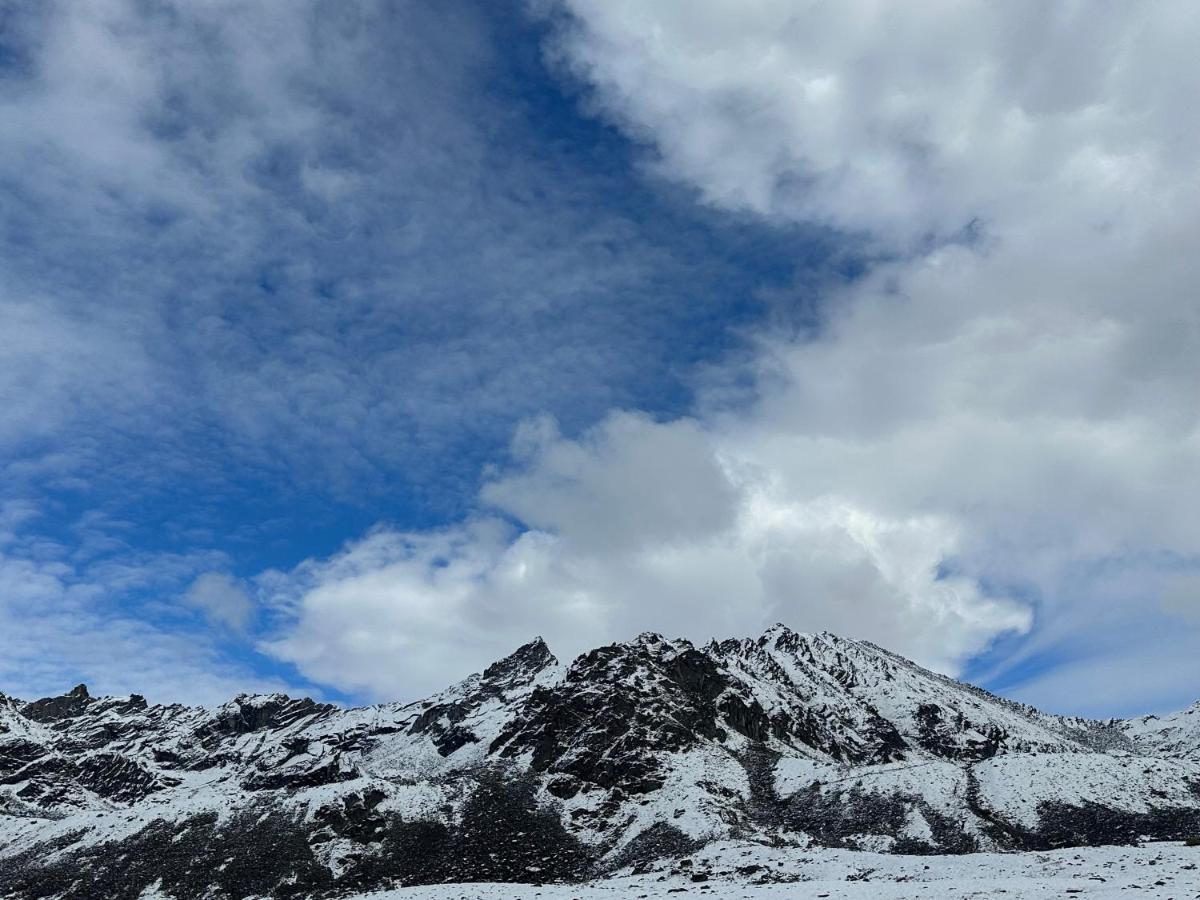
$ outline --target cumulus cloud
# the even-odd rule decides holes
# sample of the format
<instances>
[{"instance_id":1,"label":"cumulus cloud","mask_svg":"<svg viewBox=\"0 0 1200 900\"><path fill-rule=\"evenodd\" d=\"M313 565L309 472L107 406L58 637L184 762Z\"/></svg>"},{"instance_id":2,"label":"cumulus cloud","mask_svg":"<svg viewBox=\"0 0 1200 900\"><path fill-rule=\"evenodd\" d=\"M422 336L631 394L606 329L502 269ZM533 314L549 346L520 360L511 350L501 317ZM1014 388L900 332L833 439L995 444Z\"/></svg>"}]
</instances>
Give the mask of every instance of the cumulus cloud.
<instances>
[{"instance_id":1,"label":"cumulus cloud","mask_svg":"<svg viewBox=\"0 0 1200 900\"><path fill-rule=\"evenodd\" d=\"M172 473L223 480L242 464L276 468L329 485L440 477L470 497L477 458L518 420L547 408L560 418L530 418L485 481L469 521L428 532L381 527L337 553L256 579L272 613L263 647L316 679L390 698L432 690L540 631L563 653L648 628L699 638L749 633L775 620L875 639L945 671L969 671L1019 696L1067 711L1121 712L1192 700L1198 637L1187 579L1200 560L1200 372L1199 131L1194 124L1200 14L1194 4L747 2L537 0L552 29L548 57L586 90L586 108L637 141L654 176L681 184L714 210L778 225L820 222L866 243L877 262L860 279L825 289L812 332L759 331L752 360L711 373L691 416L673 419L605 409L633 405L632 380L651 364L660 389L676 322L722 315L710 288L719 273L694 246L648 241L639 210L607 209L614 181L589 179L518 126L522 101L480 90L493 63L483 18L463 7L396 6L392 17L373 7L90 4L40 7L13 20L21 55L0 98L0 166L23 174L20 191L8 185L0 313L5 481L85 487L114 473L143 487ZM166 660L176 652L167 631L106 601L135 585L174 596L225 559L141 559L20 538L30 508L14 503L0 522L9 648L44 645L60 674L76 656L118 681L97 633L128 657ZM244 596L210 577L186 595L220 622L241 622ZM694 291L664 288L666 271L693 273ZM659 324L653 337L628 322L645 314ZM215 659L204 643L190 672ZM1004 637L1003 659L984 652Z\"/></svg>"},{"instance_id":2,"label":"cumulus cloud","mask_svg":"<svg viewBox=\"0 0 1200 900\"><path fill-rule=\"evenodd\" d=\"M710 202L781 217L814 217L869 234L898 257L832 298L818 339L798 343L767 336L757 366L760 400L735 439L773 470L803 472L811 482L890 512L946 514L963 524L957 564L987 583L1020 586L1037 601L1039 625L1007 666L1052 649L1065 658L1108 652L1116 635L1140 634L1141 657L1150 662L1163 642L1195 646L1198 635L1166 624L1153 598L1163 571L1200 557L1200 536L1191 513L1200 497L1200 408L1200 318L1195 301L1198 259L1185 249L1199 226L1200 130L1181 124L1200 71L1187 46L1200 34L1200 16L1188 3L1142 7L946 4L898 9L873 3L709 5L686 14L670 4L604 4L573 0L557 47L562 59L594 84L596 108L646 139L664 172L695 185ZM1012 687L1039 700L1037 681ZM1160 663L1168 669L1187 654L1169 652Z\"/></svg>"},{"instance_id":3,"label":"cumulus cloud","mask_svg":"<svg viewBox=\"0 0 1200 900\"><path fill-rule=\"evenodd\" d=\"M1067 711L1117 712L1188 700L1200 634L1164 612L1158 593L1167 574L1200 558L1194 511L1200 504L1200 316L1195 296L1200 260L1189 248L1200 229L1200 133L1189 114L1200 73L1194 52L1200 16L1190 3L1143 6L956 3L898 7L868 2L620 3L566 0L540 6L557 24L553 58L592 88L588 107L642 142L657 173L695 188L708 204L782 221L818 221L870 237L883 259L864 278L826 293L819 329L811 335L763 333L750 373L757 397L747 408L727 409L717 391L692 419L658 423L622 413L576 442L532 424L517 442L524 461L483 488L482 501L522 525L516 537L477 539L460 529L449 564L410 535L381 534L321 564L319 586L294 595L298 629L276 649L293 659L326 654L312 624L318 598L330 598L339 566L380 542L405 548L399 578L382 577L369 611L342 592L335 604L361 636L378 615L418 644L429 631L388 609L452 607L456 623L492 636L491 623L547 622L569 649L646 627L695 636L745 633L774 618L872 638L953 672L1000 636L1024 633L984 675L1013 694ZM402 654L387 663L396 676L352 676L377 691L405 681L409 663ZM1156 678L1121 679L1137 664L1156 667Z\"/></svg>"},{"instance_id":4,"label":"cumulus cloud","mask_svg":"<svg viewBox=\"0 0 1200 900\"><path fill-rule=\"evenodd\" d=\"M1194 177L1195 134L1179 128L1179 113L1187 108L1195 77L1191 47L1197 12L1183 1L1136 9L1085 3L1050 6L1034 3L937 2L900 10L871 0L681 4L565 0L541 7L565 10L556 50L559 60L595 87L595 107L653 147L660 172L695 186L714 204L788 218L815 218L900 243L957 233L975 222L1009 224L1041 208L1102 219L1118 215L1125 203L1163 199L1181 177ZM1065 194L1074 198L1066 210L1055 203Z\"/></svg>"},{"instance_id":5,"label":"cumulus cloud","mask_svg":"<svg viewBox=\"0 0 1200 900\"><path fill-rule=\"evenodd\" d=\"M564 656L648 629L702 640L756 632L779 620L875 640L948 672L999 632L1025 629L1029 611L1006 597L989 595L970 579L942 571L960 544L958 523L935 515L898 516L872 511L834 494L819 494L729 452L726 439L687 419L658 423L636 414L618 412L577 440L564 439L542 420L519 432L515 446L518 463L482 490L490 516L433 535L380 530L331 558L267 578L277 606L288 607L297 624L266 648L321 680L381 697L416 696L481 666L538 633ZM498 512L524 523L520 531L494 517Z\"/></svg>"}]
</instances>

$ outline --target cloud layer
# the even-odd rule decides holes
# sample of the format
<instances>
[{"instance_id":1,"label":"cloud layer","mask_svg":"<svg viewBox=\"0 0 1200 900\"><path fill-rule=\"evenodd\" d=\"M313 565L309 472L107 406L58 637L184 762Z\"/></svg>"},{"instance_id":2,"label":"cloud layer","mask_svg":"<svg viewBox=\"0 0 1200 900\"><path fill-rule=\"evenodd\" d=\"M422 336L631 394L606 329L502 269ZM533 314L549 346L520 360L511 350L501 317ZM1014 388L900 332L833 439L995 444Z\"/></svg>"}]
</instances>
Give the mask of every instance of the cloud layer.
<instances>
[{"instance_id":1,"label":"cloud layer","mask_svg":"<svg viewBox=\"0 0 1200 900\"><path fill-rule=\"evenodd\" d=\"M482 495L492 515L431 535L379 530L333 557L266 580L276 607L291 608L300 621L287 637L267 646L319 680L381 696L415 696L438 687L453 672L467 673L540 632L564 656L647 629L704 640L759 631L775 621L798 622L878 641L948 671L999 631L1028 627L1028 611L1004 597L986 597L974 582L938 570L958 546L956 524L931 515L900 518L873 513L834 495L813 495L746 460L725 456L722 439L688 419L659 424L641 416L620 412L575 441L561 438L546 421L533 423L518 436L519 468L486 485ZM523 523L516 531L498 512Z\"/></svg>"},{"instance_id":2,"label":"cloud layer","mask_svg":"<svg viewBox=\"0 0 1200 900\"><path fill-rule=\"evenodd\" d=\"M299 679L262 676L204 630L195 628L193 604L230 624L242 621L244 609L230 593L238 588L226 579L203 575L182 598L189 581L196 574L228 563L223 554L201 551L184 554L154 553L127 548L115 554L110 535L121 530L122 523L91 521L80 526L69 540L55 541L37 533L38 511L13 503L0 504L0 685L5 693L25 700L60 692L83 680L110 694L140 693L154 702L218 703L241 691L293 689Z\"/></svg>"},{"instance_id":3,"label":"cloud layer","mask_svg":"<svg viewBox=\"0 0 1200 900\"><path fill-rule=\"evenodd\" d=\"M739 300L694 287L697 275L715 284L743 278L716 252L704 221L686 216L648 190L632 190L626 173L586 158L593 148L543 110L520 58L534 38L470 2L374 4L145 4L108 0L85 6L46 4L7 17L5 41L16 64L0 67L0 196L5 206L0 291L0 394L10 401L0 429L0 449L11 480L51 455L62 476L112 486L189 476L221 489L231 480L272 478L343 499L387 494L451 511L471 495L483 456L504 444L518 419L548 410L580 427L615 404L650 403L683 392L673 367L702 352L674 339L681 331L700 344L724 339L717 324Z\"/></svg>"},{"instance_id":4,"label":"cloud layer","mask_svg":"<svg viewBox=\"0 0 1200 900\"><path fill-rule=\"evenodd\" d=\"M7 6L0 17L0 501L28 510L2 563L47 590L25 603L16 574L0 593L0 654L13 663L0 688L24 693L59 690L85 678L98 690L150 689L137 678L191 698L205 668L229 670L228 687L303 679L247 649L242 631L271 625L270 615L249 615L237 587L263 568L327 552L377 518L427 525L473 508L482 466L505 447L518 421L546 410L577 431L619 404L681 409L690 393L680 374L733 341L724 326L753 314L750 289L763 279L742 264L795 237L697 208L676 192L654 190L624 166L625 142L611 129L580 116L547 79L538 57L538 33L512 7L490 2L228 3L104 1ZM135 584L107 577L118 569L145 573ZM178 661L176 675L142 664ZM240 579L217 585L213 570Z\"/></svg>"},{"instance_id":5,"label":"cloud layer","mask_svg":"<svg viewBox=\"0 0 1200 900\"><path fill-rule=\"evenodd\" d=\"M248 638L307 678L374 697L414 696L464 674L541 631L562 654L649 628L699 638L752 633L775 620L866 638L1059 710L1109 714L1191 703L1200 679L1200 463L1200 256L1200 132L1191 108L1200 89L1200 15L1193 4L784 2L537 0L548 62L592 120L579 119L552 85L529 82L530 31L514 43L489 5L146 5L113 1L25 9L6 20L0 79L0 197L5 207L0 288L0 502L0 617L6 684L23 691L86 675L106 690L137 689L146 678L206 698L234 682L281 683L229 662L228 646ZM394 519L332 553L288 544L308 509L256 493L268 481L288 493L360 505L357 520ZM812 275L816 228L874 262L849 282ZM268 536L282 534L286 562L256 576ZM748 333L752 353L724 354Z\"/></svg>"},{"instance_id":6,"label":"cloud layer","mask_svg":"<svg viewBox=\"0 0 1200 900\"><path fill-rule=\"evenodd\" d=\"M1179 121L1194 87L1195 10L1183 1L1133 9L1084 2L1053 6L1029 2L1006 4L937 2L903 10L868 0L843 3L760 0L740 7L718 1L692 5L565 0L546 8L564 11L557 50L560 60L595 86L595 107L654 148L660 172L695 185L713 204L787 218L819 218L901 244L955 234L979 221L987 228L1021 225L1049 208L1101 225L1132 203L1149 208L1195 174L1195 133Z\"/></svg>"},{"instance_id":7,"label":"cloud layer","mask_svg":"<svg viewBox=\"0 0 1200 900\"><path fill-rule=\"evenodd\" d=\"M381 532L304 573L315 581L294 599L299 626L275 651L320 667L321 676L385 690L425 676L401 651L378 675L336 672L336 609L356 623L381 619L432 661L467 634L486 645L513 623L540 622L570 649L647 627L694 636L747 633L773 618L872 638L946 670L971 672L1028 699L1065 711L1118 712L1191 701L1200 676L1193 576L1200 565L1200 305L1200 259L1190 248L1200 227L1200 133L1188 111L1200 81L1200 16L1192 5L939 4L898 8L875 3L619 3L570 0L541 8L558 26L551 50L558 64L593 87L588 107L644 144L655 172L693 187L712 206L784 221L819 221L868 236L883 260L852 285L828 290L816 335L765 333L750 371L755 401L729 410L716 390L694 419L661 422L618 413L580 441L564 440L535 422L517 436L517 465L483 488L482 504L518 523L513 537L480 524L431 538ZM413 608L452 611L455 632L428 631ZM379 580L362 618L355 588L366 575ZM1003 658L978 653L1003 638Z\"/></svg>"}]
</instances>

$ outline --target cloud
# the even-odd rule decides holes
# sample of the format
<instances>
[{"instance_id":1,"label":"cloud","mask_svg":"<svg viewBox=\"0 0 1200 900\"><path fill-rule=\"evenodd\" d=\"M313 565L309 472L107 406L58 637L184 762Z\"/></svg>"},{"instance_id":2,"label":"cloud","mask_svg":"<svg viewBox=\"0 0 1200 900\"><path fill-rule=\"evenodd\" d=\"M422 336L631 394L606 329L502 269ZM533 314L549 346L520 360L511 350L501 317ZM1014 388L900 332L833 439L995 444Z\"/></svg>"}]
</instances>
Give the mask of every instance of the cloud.
<instances>
[{"instance_id":1,"label":"cloud","mask_svg":"<svg viewBox=\"0 0 1200 900\"><path fill-rule=\"evenodd\" d=\"M388 493L456 509L465 483L469 497L485 456L501 448L518 420L548 410L577 429L617 405L681 390L673 364L696 350L676 336L711 341L722 310L742 301L719 290L695 290L696 272L717 284L741 277L732 261L712 252L696 218L659 226L654 195L630 196L626 175L582 156L599 151L589 140L556 133L521 65L520 41L496 50L508 35L490 8L469 2L374 4L145 4L113 0L86 6L48 5L15 12L5 24L25 63L5 70L0 102L0 200L7 211L0 246L0 329L12 338L0 360L0 388L9 410L0 428L0 452L27 465L6 472L40 489L47 481L40 465L52 456L58 478L109 487L188 475L217 487L244 478L274 479L347 500Z\"/></svg>"},{"instance_id":2,"label":"cloud","mask_svg":"<svg viewBox=\"0 0 1200 900\"><path fill-rule=\"evenodd\" d=\"M788 219L820 219L907 246L930 235L951 236L975 222L1011 224L1042 208L1095 217L1116 216L1126 204L1166 199L1175 179L1193 177L1195 133L1180 133L1177 116L1187 105L1195 67L1188 46L1197 26L1195 9L1182 2L1135 10L1087 3L1051 7L1039 4L936 3L898 10L867 0L843 3L760 0L737 8L718 2L691 5L565 0L539 8L561 12L555 54L562 64L594 87L593 107L652 147L658 172L696 186L710 203ZM1051 205L1065 194L1074 199L1066 209Z\"/></svg>"},{"instance_id":3,"label":"cloud","mask_svg":"<svg viewBox=\"0 0 1200 900\"><path fill-rule=\"evenodd\" d=\"M5 693L27 699L57 694L82 681L101 694L141 693L154 702L216 703L242 691L305 690L289 679L260 675L244 662L232 657L211 634L181 627L174 612L153 602L154 595L174 593L200 570L218 563L213 555L127 554L115 560L105 555L89 562L74 561L70 547L48 540L27 527L19 527L0 543L0 683ZM199 578L191 594L209 603L213 611L228 616L236 610L229 595L219 593L220 577Z\"/></svg>"},{"instance_id":4,"label":"cloud","mask_svg":"<svg viewBox=\"0 0 1200 900\"><path fill-rule=\"evenodd\" d=\"M1200 15L1187 3L1148 7L957 4L896 8L870 3L631 4L567 0L538 6L556 26L551 52L562 69L590 86L589 108L643 144L654 173L692 187L710 206L780 222L816 221L868 236L881 260L853 284L827 289L815 333L762 332L753 362L724 378L754 384L754 402L732 408L717 389L685 420L659 422L620 413L577 442L534 424L518 440L518 466L483 487L482 502L518 522L517 536L480 542L463 529L447 567L435 552L404 556L402 579L381 563L371 610L360 609L347 589L334 604L361 633L377 620L413 641L444 640L390 609L450 607L463 631L547 620L568 649L649 627L696 637L745 633L773 618L870 637L940 668L956 670L1006 634L1004 659L990 659L989 682L1058 710L1098 712L1097 690L1126 712L1156 706L1190 677L1199 635L1157 602L1164 577L1200 560L1200 535L1193 512L1200 504L1200 321L1194 296L1200 262L1189 248L1200 227L1200 131L1185 125L1200 71L1191 48L1200 34ZM360 558L359 546L329 560L320 587L296 594L297 629L276 651L333 660L311 639L314 598L331 596L340 561ZM356 681L380 692L407 679L403 655L388 660L386 673ZM381 533L373 539L413 548L418 536ZM1156 676L1118 683L1137 665L1153 668Z\"/></svg>"},{"instance_id":5,"label":"cloud","mask_svg":"<svg viewBox=\"0 0 1200 900\"><path fill-rule=\"evenodd\" d=\"M218 572L209 572L201 575L194 580L182 597L184 603L201 610L212 623L226 627L236 632L245 632L254 614L254 604L245 588L229 574Z\"/></svg>"},{"instance_id":6,"label":"cloud","mask_svg":"<svg viewBox=\"0 0 1200 900\"><path fill-rule=\"evenodd\" d=\"M1007 597L986 595L973 581L940 571L958 548L957 523L934 516L892 517L867 510L834 495L804 496L747 461L725 454L722 437L687 419L658 424L641 415L617 412L576 441L563 438L543 421L519 432L515 445L519 463L482 489L489 512L474 522L428 535L382 529L333 556L269 578L276 606L289 608L287 633L263 647L323 681L378 697L416 697L477 668L537 633L565 656L648 629L704 640L757 632L778 620L875 640L950 672L997 633L1028 628L1029 612ZM521 531L494 517L498 512L522 521Z\"/></svg>"},{"instance_id":7,"label":"cloud","mask_svg":"<svg viewBox=\"0 0 1200 900\"><path fill-rule=\"evenodd\" d=\"M636 549L648 538L668 544L702 540L727 526L735 514L739 495L698 424L686 418L661 425L637 414L615 414L576 441L564 440L546 419L525 424L516 434L513 447L529 466L525 471L508 474L484 486L481 499L533 528L555 533L575 546L614 552Z\"/></svg>"},{"instance_id":8,"label":"cloud","mask_svg":"<svg viewBox=\"0 0 1200 900\"><path fill-rule=\"evenodd\" d=\"M46 676L27 682L16 662L3 689L56 691L75 662L109 683L131 684L148 656L134 644L193 640L217 667L247 652L238 627L247 614L237 593L190 581L205 573L293 563L380 515L424 524L473 506L480 471L525 417L548 410L576 431L619 404L679 406L687 399L678 371L725 343L724 320L746 305L741 252L719 239L752 242L767 230L720 220L640 184L616 162L625 147L609 128L575 118L543 77L535 32L484 2L255 5L104 0L86 7L53 3L5 10L0 65L0 505L40 512L22 536L21 562L46 575L29 547L48 547L67 587L97 592L77 616L57 603L10 608L11 641L43 646ZM102 635L112 620L129 639L110 641L112 663L126 658L129 679L100 666L105 646L67 638L80 629ZM194 679L149 677L193 697ZM214 621L189 613L184 594ZM103 518L79 530L85 509ZM247 688L258 660L244 660ZM10 527L0 519L0 550Z\"/></svg>"},{"instance_id":9,"label":"cloud","mask_svg":"<svg viewBox=\"0 0 1200 900\"><path fill-rule=\"evenodd\" d=\"M1146 631L1138 633L1135 627L1134 635L1153 644L1153 656L1148 656L1145 645L1129 640L1116 644L1106 642L1102 652L1083 656L1065 655L1052 667L1027 679L1013 693L1017 699L1035 700L1048 710L1064 710L1101 719L1117 716L1127 717L1174 712L1196 703L1196 685L1200 679L1200 657L1196 656L1196 632Z\"/></svg>"},{"instance_id":10,"label":"cloud","mask_svg":"<svg viewBox=\"0 0 1200 900\"><path fill-rule=\"evenodd\" d=\"M1195 631L1177 632L1153 603L1162 574L1200 558L1200 535L1191 512L1200 498L1199 321L1193 295L1200 268L1186 248L1200 223L1193 197L1200 186L1200 131L1178 127L1200 72L1187 47L1200 33L1200 16L1186 3L1143 8L962 4L892 10L871 3L707 5L683 15L668 4L610 5L578 0L559 36L559 57L593 84L595 108L646 140L662 172L696 186L710 203L785 218L814 218L868 233L897 258L827 298L821 332L812 341L767 335L754 372L761 391L754 411L723 419L738 448L766 466L894 515L947 515L963 528L955 565L984 583L1017 587L1037 603L1038 625L1006 664L1011 675L1029 658L1054 647L1064 657L1112 652L1113 637L1139 632L1138 656L1174 677L1172 656L1156 659L1155 642L1170 633L1195 647Z\"/></svg>"},{"instance_id":11,"label":"cloud","mask_svg":"<svg viewBox=\"0 0 1200 900\"><path fill-rule=\"evenodd\" d=\"M1192 573L1180 574L1167 578L1160 596L1162 607L1168 613L1194 623L1200 623L1200 574Z\"/></svg>"}]
</instances>

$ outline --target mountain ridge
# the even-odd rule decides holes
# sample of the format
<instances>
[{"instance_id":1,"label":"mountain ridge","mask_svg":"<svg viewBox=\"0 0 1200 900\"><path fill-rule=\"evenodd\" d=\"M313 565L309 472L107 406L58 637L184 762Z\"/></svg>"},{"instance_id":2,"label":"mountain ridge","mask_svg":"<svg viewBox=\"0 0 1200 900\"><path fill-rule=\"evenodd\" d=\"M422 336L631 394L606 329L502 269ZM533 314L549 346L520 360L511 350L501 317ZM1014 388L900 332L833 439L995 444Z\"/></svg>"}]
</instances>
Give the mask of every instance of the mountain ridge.
<instances>
[{"instance_id":1,"label":"mountain ridge","mask_svg":"<svg viewBox=\"0 0 1200 900\"><path fill-rule=\"evenodd\" d=\"M1200 834L1200 704L1170 716L1098 721L1052 715L930 671L879 646L826 633L803 634L779 624L755 638L716 640L702 646L652 633L593 649L563 665L539 637L481 671L421 701L350 708L279 694L242 694L217 707L149 704L140 696L93 698L83 684L62 696L26 701L0 695L0 880L18 897L138 896L152 882L168 895L321 896L390 885L443 880L567 880L684 854L710 841L736 838L801 849L824 846L911 853L1043 848ZM225 860L263 846L271 849L270 863L252 872ZM135 853L149 860L138 872L121 871L110 860Z\"/></svg>"}]
</instances>

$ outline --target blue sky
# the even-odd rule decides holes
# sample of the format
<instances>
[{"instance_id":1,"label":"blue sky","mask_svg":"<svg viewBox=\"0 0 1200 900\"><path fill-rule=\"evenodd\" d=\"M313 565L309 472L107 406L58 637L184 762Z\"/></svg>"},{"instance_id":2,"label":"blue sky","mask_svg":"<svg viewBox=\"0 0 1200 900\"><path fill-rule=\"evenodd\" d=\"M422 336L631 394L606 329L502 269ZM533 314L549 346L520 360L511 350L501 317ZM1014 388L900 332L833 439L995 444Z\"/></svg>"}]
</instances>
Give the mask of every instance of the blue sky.
<instances>
[{"instance_id":1,"label":"blue sky","mask_svg":"<svg viewBox=\"0 0 1200 900\"><path fill-rule=\"evenodd\" d=\"M780 617L796 628L844 630L1062 711L1123 714L1195 700L1197 530L1183 511L1196 491L1195 319L1182 292L1192 272L1169 251L1194 214L1156 202L1194 179L1165 88L1130 118L1142 60L1175 47L1171 34L1195 21L1135 23L1110 12L1047 24L1035 10L1009 13L1004 34L1050 33L1041 56L1013 43L988 44L976 13L939 26L962 29L963 53L944 53L915 12L892 48L872 14L783 16L773 3L741 19L718 3L685 21L667 4L609 8L589 3L266 4L237 8L115 2L88 7L46 4L0 12L0 395L0 593L0 691L44 694L85 679L99 690L208 701L245 689L295 689L347 701L412 696L463 675L538 631L564 654L651 628L698 639L755 632ZM997 75L975 94L958 96L944 75L986 59ZM1133 62L1127 84L1103 68L1114 45ZM1080 693L1108 673L1123 686L1109 698ZM1029 121L1019 138L997 130L1016 109ZM1144 672L1154 646L1161 673L1134 683L1120 672Z\"/></svg>"}]
</instances>

